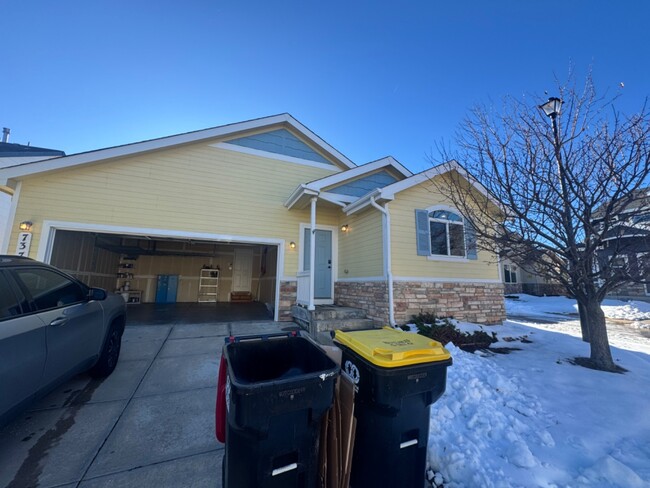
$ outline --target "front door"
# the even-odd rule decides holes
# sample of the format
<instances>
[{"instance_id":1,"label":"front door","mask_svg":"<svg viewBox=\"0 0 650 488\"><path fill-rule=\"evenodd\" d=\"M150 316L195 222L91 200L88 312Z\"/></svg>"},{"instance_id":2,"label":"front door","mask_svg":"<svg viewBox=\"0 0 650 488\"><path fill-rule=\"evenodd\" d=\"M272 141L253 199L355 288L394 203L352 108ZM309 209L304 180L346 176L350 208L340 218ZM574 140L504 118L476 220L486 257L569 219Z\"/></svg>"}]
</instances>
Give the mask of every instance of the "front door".
<instances>
[{"instance_id":1,"label":"front door","mask_svg":"<svg viewBox=\"0 0 650 488\"><path fill-rule=\"evenodd\" d=\"M248 248L235 249L235 253L233 267L233 279L232 292L251 292L252 268L252 249Z\"/></svg>"},{"instance_id":2,"label":"front door","mask_svg":"<svg viewBox=\"0 0 650 488\"><path fill-rule=\"evenodd\" d=\"M315 262L314 285L314 299L319 300L327 300L332 299L332 232L328 230L315 230ZM309 270L310 229L305 229L305 233L304 240L305 244L304 253L304 270Z\"/></svg>"}]
</instances>

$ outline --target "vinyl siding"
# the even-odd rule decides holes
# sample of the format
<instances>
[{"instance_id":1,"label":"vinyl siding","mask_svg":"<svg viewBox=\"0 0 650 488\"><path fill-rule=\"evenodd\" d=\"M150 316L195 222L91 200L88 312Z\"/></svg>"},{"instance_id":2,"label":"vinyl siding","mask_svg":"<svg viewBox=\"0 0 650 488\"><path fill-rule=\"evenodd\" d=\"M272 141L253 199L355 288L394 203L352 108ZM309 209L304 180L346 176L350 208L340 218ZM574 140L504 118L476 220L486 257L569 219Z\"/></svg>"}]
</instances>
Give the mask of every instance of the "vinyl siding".
<instances>
[{"instance_id":1,"label":"vinyl siding","mask_svg":"<svg viewBox=\"0 0 650 488\"><path fill-rule=\"evenodd\" d=\"M425 209L434 205L452 205L441 194L434 189L431 182L426 182L396 194L395 200L389 204L391 216L392 262L393 273L396 278L403 277L412 277L431 278L445 280L459 279L464 280L498 280L499 278L495 255L482 250L478 251L478 259L457 261L447 260L431 260L426 256L418 256L416 246L415 209Z\"/></svg>"},{"instance_id":2,"label":"vinyl siding","mask_svg":"<svg viewBox=\"0 0 650 488\"><path fill-rule=\"evenodd\" d=\"M309 209L289 211L283 204L293 190L301 183L333 174L337 169L329 170L274 160L209 146L213 141L204 141L192 145L24 178L8 251L15 249L18 232L16 222L31 220L34 224L30 256L35 257L38 251L43 220L51 220L208 233L247 237L262 237L286 240L284 275L296 276L298 252L287 248L290 241L299 241L299 223L309 221ZM337 209L320 208L317 217L319 224L338 225Z\"/></svg>"},{"instance_id":3,"label":"vinyl siding","mask_svg":"<svg viewBox=\"0 0 650 488\"><path fill-rule=\"evenodd\" d=\"M346 224L350 227L347 233L339 232L339 256L338 277L343 279L350 278L383 276L383 258L382 219L382 214L374 209L367 209L357 214L348 217L342 216L341 224ZM348 273L344 273L347 268Z\"/></svg>"}]
</instances>

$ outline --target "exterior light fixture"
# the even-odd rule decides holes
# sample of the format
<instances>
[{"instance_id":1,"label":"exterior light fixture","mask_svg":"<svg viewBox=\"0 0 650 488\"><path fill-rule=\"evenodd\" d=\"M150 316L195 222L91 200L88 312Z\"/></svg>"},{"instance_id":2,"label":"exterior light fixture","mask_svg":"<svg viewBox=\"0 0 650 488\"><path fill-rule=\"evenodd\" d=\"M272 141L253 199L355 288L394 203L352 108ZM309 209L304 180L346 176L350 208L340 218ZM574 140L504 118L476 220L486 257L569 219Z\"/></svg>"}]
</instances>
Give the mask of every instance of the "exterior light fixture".
<instances>
[{"instance_id":1,"label":"exterior light fixture","mask_svg":"<svg viewBox=\"0 0 650 488\"><path fill-rule=\"evenodd\" d=\"M31 230L32 226L33 225L31 221L24 221L19 224L19 229L22 231L28 232Z\"/></svg>"},{"instance_id":2,"label":"exterior light fixture","mask_svg":"<svg viewBox=\"0 0 650 488\"><path fill-rule=\"evenodd\" d=\"M293 241L291 241L289 245L289 246L291 249L295 249L296 247L296 243Z\"/></svg>"},{"instance_id":3,"label":"exterior light fixture","mask_svg":"<svg viewBox=\"0 0 650 488\"><path fill-rule=\"evenodd\" d=\"M554 97L550 97L547 102L538 107L543 110L546 115L553 118L560 114L563 102L560 98Z\"/></svg>"},{"instance_id":4,"label":"exterior light fixture","mask_svg":"<svg viewBox=\"0 0 650 488\"><path fill-rule=\"evenodd\" d=\"M341 231L344 232L348 232L349 228L348 224L345 224L341 226Z\"/></svg>"}]
</instances>

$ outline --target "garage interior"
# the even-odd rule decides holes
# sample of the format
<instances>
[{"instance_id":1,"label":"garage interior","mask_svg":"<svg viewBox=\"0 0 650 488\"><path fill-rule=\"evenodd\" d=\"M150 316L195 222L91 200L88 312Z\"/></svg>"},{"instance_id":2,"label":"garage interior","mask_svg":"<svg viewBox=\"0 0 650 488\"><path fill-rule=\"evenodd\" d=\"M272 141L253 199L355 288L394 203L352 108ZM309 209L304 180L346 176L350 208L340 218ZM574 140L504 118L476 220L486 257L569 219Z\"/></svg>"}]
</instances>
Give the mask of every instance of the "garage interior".
<instances>
[{"instance_id":1,"label":"garage interior","mask_svg":"<svg viewBox=\"0 0 650 488\"><path fill-rule=\"evenodd\" d=\"M198 313L203 320L227 321L234 320L265 320L273 318L277 275L277 246L260 244L233 243L177 238L169 238L60 230L56 230L50 263L92 287L99 287L122 295L129 305L129 317L150 317L151 321L158 322L161 314L172 320L173 315Z\"/></svg>"}]
</instances>

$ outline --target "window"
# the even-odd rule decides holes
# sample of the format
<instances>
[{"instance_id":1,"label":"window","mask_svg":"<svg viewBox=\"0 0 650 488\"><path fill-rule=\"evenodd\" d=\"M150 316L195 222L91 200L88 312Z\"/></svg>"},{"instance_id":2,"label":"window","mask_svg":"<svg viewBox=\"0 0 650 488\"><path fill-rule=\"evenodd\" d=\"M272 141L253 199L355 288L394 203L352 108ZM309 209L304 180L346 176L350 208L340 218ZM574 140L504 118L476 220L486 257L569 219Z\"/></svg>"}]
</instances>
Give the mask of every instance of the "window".
<instances>
[{"instance_id":1,"label":"window","mask_svg":"<svg viewBox=\"0 0 650 488\"><path fill-rule=\"evenodd\" d=\"M503 266L504 272L504 282L507 283L516 284L517 282L517 267L513 265L506 264Z\"/></svg>"},{"instance_id":2,"label":"window","mask_svg":"<svg viewBox=\"0 0 650 488\"><path fill-rule=\"evenodd\" d=\"M465 230L463 218L457 214L446 210L435 210L429 213L429 220L431 247L431 254L461 257L466 257L465 242Z\"/></svg>"},{"instance_id":3,"label":"window","mask_svg":"<svg viewBox=\"0 0 650 488\"><path fill-rule=\"evenodd\" d=\"M56 308L79 302L86 300L87 292L81 285L55 272L48 269L16 269L16 273L29 292L36 306L39 311Z\"/></svg>"},{"instance_id":4,"label":"window","mask_svg":"<svg viewBox=\"0 0 650 488\"><path fill-rule=\"evenodd\" d=\"M2 320L19 315L22 312L14 293L9 283L4 275L0 273L0 320Z\"/></svg>"}]
</instances>

